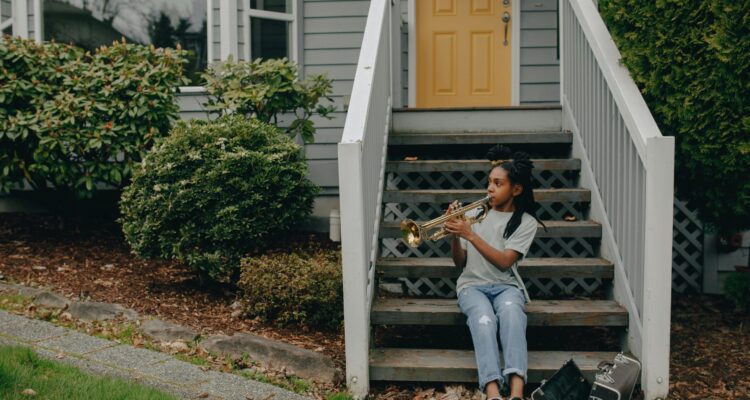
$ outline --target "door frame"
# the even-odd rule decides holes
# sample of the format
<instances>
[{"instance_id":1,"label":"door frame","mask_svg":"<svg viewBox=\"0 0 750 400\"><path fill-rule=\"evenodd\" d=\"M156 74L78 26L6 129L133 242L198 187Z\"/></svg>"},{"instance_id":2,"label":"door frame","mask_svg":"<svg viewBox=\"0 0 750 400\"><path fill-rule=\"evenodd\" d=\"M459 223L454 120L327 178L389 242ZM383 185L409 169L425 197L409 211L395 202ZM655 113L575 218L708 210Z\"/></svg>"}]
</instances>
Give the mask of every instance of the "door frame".
<instances>
[{"instance_id":1,"label":"door frame","mask_svg":"<svg viewBox=\"0 0 750 400\"><path fill-rule=\"evenodd\" d=\"M511 55L511 106L516 106L520 104L520 21L521 17L520 0L511 0L512 12L511 21L517 22L512 24ZM408 75L408 108L414 108L416 104L416 1L418 0L408 0Z\"/></svg>"}]
</instances>

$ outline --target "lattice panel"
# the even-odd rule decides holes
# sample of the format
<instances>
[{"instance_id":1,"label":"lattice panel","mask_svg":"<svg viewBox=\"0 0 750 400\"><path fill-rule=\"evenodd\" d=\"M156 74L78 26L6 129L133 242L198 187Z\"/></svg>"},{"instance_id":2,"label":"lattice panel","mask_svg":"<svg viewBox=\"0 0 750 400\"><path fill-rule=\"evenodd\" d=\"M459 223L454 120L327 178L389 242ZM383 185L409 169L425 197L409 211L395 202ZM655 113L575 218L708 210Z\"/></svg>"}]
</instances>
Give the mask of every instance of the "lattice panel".
<instances>
[{"instance_id":1,"label":"lattice panel","mask_svg":"<svg viewBox=\"0 0 750 400\"><path fill-rule=\"evenodd\" d=\"M449 204L419 203L384 203L383 216L383 221L400 221L407 218L419 221L426 221L443 215ZM536 213L537 217L543 220L561 220L566 216L573 216L579 220L583 220L586 207L583 203L574 203L566 202L564 203L541 203L539 208Z\"/></svg>"},{"instance_id":2,"label":"lattice panel","mask_svg":"<svg viewBox=\"0 0 750 400\"><path fill-rule=\"evenodd\" d=\"M535 238L529 251L528 257L592 257L596 256L597 240L590 238ZM451 257L451 253L450 242L446 239L434 242L432 241L426 241L416 249L405 245L400 238L386 238L381 240L381 257Z\"/></svg>"},{"instance_id":3,"label":"lattice panel","mask_svg":"<svg viewBox=\"0 0 750 400\"><path fill-rule=\"evenodd\" d=\"M602 280L594 278L557 278L553 279L545 278L523 279L529 293L532 298L538 298L583 295L589 296L598 292L602 287ZM391 280L401 282L404 292L409 295L418 296L430 296L446 298L456 298L456 279L450 278L420 278L416 279L402 278Z\"/></svg>"},{"instance_id":4,"label":"lattice panel","mask_svg":"<svg viewBox=\"0 0 750 400\"><path fill-rule=\"evenodd\" d=\"M391 190L410 189L483 189L487 187L487 171L438 171L436 172L417 172L389 173L387 180L387 189ZM545 170L543 171L533 171L532 176L532 187L537 188L574 188L577 175L575 171Z\"/></svg>"},{"instance_id":5,"label":"lattice panel","mask_svg":"<svg viewBox=\"0 0 750 400\"><path fill-rule=\"evenodd\" d=\"M673 238L672 265L672 289L677 292L702 291L703 254L703 227L695 211L690 209L685 202L675 198L674 203Z\"/></svg>"}]
</instances>

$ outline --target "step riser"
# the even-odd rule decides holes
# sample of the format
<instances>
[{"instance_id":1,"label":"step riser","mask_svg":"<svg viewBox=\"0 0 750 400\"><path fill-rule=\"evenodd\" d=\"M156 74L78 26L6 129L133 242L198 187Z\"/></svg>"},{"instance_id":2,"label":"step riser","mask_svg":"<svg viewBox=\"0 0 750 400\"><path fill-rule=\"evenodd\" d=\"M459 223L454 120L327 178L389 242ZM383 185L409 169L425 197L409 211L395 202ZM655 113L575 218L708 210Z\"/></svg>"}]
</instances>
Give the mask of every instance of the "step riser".
<instances>
[{"instance_id":1,"label":"step riser","mask_svg":"<svg viewBox=\"0 0 750 400\"><path fill-rule=\"evenodd\" d=\"M376 349L371 352L370 365L370 379L377 381L462 382L477 382L477 375L475 357L473 351L447 350L422 350ZM569 359L574 359L584 375L591 381L598 370L597 366L600 361L613 360L616 353L606 352L539 352L529 351L528 383L537 383L544 379L548 379Z\"/></svg>"},{"instance_id":2,"label":"step riser","mask_svg":"<svg viewBox=\"0 0 750 400\"><path fill-rule=\"evenodd\" d=\"M524 277L537 279L562 278L601 279L610 280L614 278L613 266L581 267L525 267L521 266L520 269ZM456 279L460 276L461 270L457 268L433 267L378 267L378 275L384 278L452 278Z\"/></svg>"},{"instance_id":3,"label":"step riser","mask_svg":"<svg viewBox=\"0 0 750 400\"><path fill-rule=\"evenodd\" d=\"M560 130L562 126L562 111L558 108L551 109L517 109L495 110L447 110L425 111L393 111L393 131L401 133L414 132L464 132L469 131L473 132L502 131L553 131Z\"/></svg>"},{"instance_id":4,"label":"step riser","mask_svg":"<svg viewBox=\"0 0 750 400\"><path fill-rule=\"evenodd\" d=\"M391 161L386 164L386 172L397 173L426 172L473 172L480 171L487 172L490 168L489 162L485 160L469 160L465 161L457 160L438 160L434 161ZM579 171L581 165L580 160L575 159L565 160L556 160L534 159L534 172L549 171Z\"/></svg>"},{"instance_id":5,"label":"step riser","mask_svg":"<svg viewBox=\"0 0 750 400\"><path fill-rule=\"evenodd\" d=\"M463 203L470 203L480 199L487 194L487 190L477 189L469 189L465 190L384 190L382 203L428 203L437 204L450 203L456 200ZM590 202L591 194L589 190L585 189L534 189L534 200L540 203L579 202Z\"/></svg>"},{"instance_id":6,"label":"step riser","mask_svg":"<svg viewBox=\"0 0 750 400\"><path fill-rule=\"evenodd\" d=\"M560 237L561 238L573 238L577 237L584 238L601 238L601 225L595 224L589 224L584 222L580 223L576 223L553 225L550 220L546 232L543 227L538 226L536 238ZM400 238L401 234L398 222L381 223L379 234L379 238Z\"/></svg>"},{"instance_id":7,"label":"step riser","mask_svg":"<svg viewBox=\"0 0 750 400\"><path fill-rule=\"evenodd\" d=\"M513 133L508 133L504 134L500 133L474 134L461 135L453 134L437 134L423 132L425 133L394 134L389 136L389 146L394 145L450 145L454 146L467 145L486 145L503 144L508 145L531 144L566 144L568 145L572 143L572 134L557 132Z\"/></svg>"},{"instance_id":8,"label":"step riser","mask_svg":"<svg viewBox=\"0 0 750 400\"><path fill-rule=\"evenodd\" d=\"M580 316L574 313L568 314L547 314L541 313L533 314L527 313L527 325L530 326L600 326L621 327L627 324L627 315L606 315L608 314ZM456 313L437 315L426 313L409 313L409 315L405 315L401 312L373 312L371 315L371 323L374 325L421 325L444 326L452 326L465 325L466 321L465 316L460 313Z\"/></svg>"}]
</instances>

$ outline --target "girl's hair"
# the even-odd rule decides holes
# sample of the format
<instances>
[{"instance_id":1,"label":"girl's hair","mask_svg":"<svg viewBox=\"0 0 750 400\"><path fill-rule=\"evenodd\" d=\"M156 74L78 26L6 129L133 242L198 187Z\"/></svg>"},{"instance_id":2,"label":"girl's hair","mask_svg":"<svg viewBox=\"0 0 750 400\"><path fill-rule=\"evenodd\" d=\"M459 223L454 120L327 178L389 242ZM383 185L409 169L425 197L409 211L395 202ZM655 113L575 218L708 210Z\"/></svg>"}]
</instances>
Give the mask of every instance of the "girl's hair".
<instances>
[{"instance_id":1,"label":"girl's hair","mask_svg":"<svg viewBox=\"0 0 750 400\"><path fill-rule=\"evenodd\" d=\"M506 227L503 238L508 239L520 225L524 213L527 213L543 226L546 232L546 227L542 221L536 216L536 211L540 205L534 200L531 179L533 167L533 163L530 159L529 153L521 152L512 153L508 147L500 145L496 145L488 151L486 156L492 163L492 169L497 168L501 168L506 171L511 184L518 184L523 187L523 191L513 199L515 210L511 218Z\"/></svg>"}]
</instances>

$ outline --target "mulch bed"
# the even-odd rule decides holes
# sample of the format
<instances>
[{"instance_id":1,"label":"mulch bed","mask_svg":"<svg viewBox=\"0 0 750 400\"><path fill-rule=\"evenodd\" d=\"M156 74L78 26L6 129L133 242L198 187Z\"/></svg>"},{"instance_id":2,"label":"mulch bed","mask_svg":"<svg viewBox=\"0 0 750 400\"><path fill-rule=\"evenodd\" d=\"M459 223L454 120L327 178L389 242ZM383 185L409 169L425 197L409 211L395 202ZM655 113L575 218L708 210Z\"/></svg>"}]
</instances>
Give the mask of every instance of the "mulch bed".
<instances>
[{"instance_id":1,"label":"mulch bed","mask_svg":"<svg viewBox=\"0 0 750 400\"><path fill-rule=\"evenodd\" d=\"M204 335L250 332L322 352L343 365L344 355L343 332L320 332L303 328L281 328L253 319L232 316L231 304L237 299L236 289L229 285L201 285L190 270L176 262L141 260L132 255L122 236L118 225L110 221L66 223L61 230L58 218L42 215L0 214L0 273L7 281L47 287L69 297L121 304L144 314L191 327ZM750 399L750 315L733 310L733 305L720 296L675 294L673 298L671 348L670 399ZM376 398L406 399L417 398L469 398L478 396L472 387L448 386L424 387L402 386L375 386L373 392Z\"/></svg>"},{"instance_id":2,"label":"mulch bed","mask_svg":"<svg viewBox=\"0 0 750 400\"><path fill-rule=\"evenodd\" d=\"M35 214L0 214L0 273L6 280L30 286L43 286L71 298L121 304L140 313L193 328L203 335L249 332L327 354L343 367L344 352L343 331L321 332L302 327L280 328L258 320L232 316L232 305L240 295L233 286L201 283L187 267L172 261L142 260L131 254L118 225L110 220L66 221L62 230L59 218Z\"/></svg>"}]
</instances>

